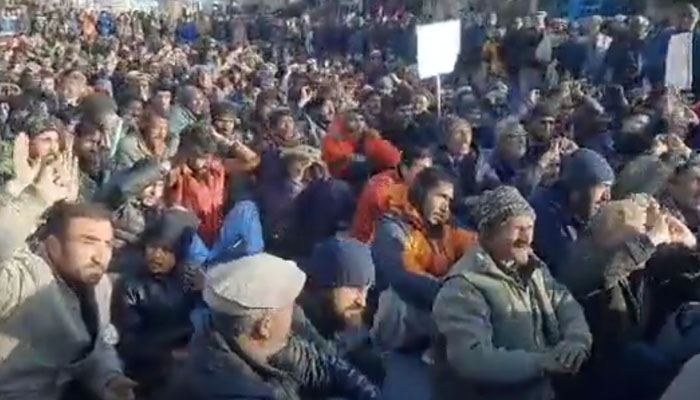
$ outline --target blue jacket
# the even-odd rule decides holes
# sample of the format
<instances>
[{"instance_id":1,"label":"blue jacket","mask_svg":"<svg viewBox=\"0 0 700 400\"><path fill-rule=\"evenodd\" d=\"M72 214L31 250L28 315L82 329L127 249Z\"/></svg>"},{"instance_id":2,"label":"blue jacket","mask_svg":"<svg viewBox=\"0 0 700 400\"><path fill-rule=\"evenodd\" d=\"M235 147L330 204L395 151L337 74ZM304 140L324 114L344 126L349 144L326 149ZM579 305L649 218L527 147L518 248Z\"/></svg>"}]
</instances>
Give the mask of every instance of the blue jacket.
<instances>
[{"instance_id":1,"label":"blue jacket","mask_svg":"<svg viewBox=\"0 0 700 400\"><path fill-rule=\"evenodd\" d=\"M116 30L114 19L112 15L106 12L100 13L97 23L97 30L100 36L106 36L113 35Z\"/></svg>"},{"instance_id":2,"label":"blue jacket","mask_svg":"<svg viewBox=\"0 0 700 400\"><path fill-rule=\"evenodd\" d=\"M484 170L479 172L480 178L486 188L494 188L501 185L509 185L518 188L522 195L527 198L540 183L544 172L535 161L531 161L531 157L527 156L523 157L517 165L507 163L501 159L495 151L490 151L484 153L488 163L484 166Z\"/></svg>"},{"instance_id":3,"label":"blue jacket","mask_svg":"<svg viewBox=\"0 0 700 400\"><path fill-rule=\"evenodd\" d=\"M193 43L198 39L200 35L197 27L194 22L187 22L178 26L176 30L176 37L179 43Z\"/></svg>"},{"instance_id":4,"label":"blue jacket","mask_svg":"<svg viewBox=\"0 0 700 400\"><path fill-rule=\"evenodd\" d=\"M559 267L565 260L571 245L585 229L585 223L574 215L568 206L567 191L560 182L549 188L537 190L529 200L537 215L534 236L534 248L537 254L550 268L552 275L556 278Z\"/></svg>"}]
</instances>

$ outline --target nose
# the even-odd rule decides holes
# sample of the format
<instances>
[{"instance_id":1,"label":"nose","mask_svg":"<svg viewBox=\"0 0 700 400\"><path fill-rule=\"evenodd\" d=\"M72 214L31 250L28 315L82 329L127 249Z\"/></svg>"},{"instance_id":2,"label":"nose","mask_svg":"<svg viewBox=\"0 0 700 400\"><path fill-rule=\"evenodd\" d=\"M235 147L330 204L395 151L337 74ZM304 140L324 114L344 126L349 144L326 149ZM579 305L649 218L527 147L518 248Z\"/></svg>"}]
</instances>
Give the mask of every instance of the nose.
<instances>
[{"instance_id":1,"label":"nose","mask_svg":"<svg viewBox=\"0 0 700 400\"><path fill-rule=\"evenodd\" d=\"M365 306L366 308L366 295L363 293L359 293L355 300L356 305L357 305L364 308Z\"/></svg>"}]
</instances>

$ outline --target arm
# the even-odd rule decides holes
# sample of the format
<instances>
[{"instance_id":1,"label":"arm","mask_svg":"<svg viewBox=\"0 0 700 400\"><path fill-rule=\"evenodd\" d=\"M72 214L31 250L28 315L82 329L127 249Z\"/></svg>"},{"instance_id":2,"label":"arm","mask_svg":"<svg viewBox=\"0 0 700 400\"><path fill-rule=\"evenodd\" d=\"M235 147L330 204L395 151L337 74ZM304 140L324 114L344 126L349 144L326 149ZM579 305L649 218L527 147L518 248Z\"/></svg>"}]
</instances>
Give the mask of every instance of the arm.
<instances>
[{"instance_id":1,"label":"arm","mask_svg":"<svg viewBox=\"0 0 700 400\"><path fill-rule=\"evenodd\" d=\"M372 247L372 257L378 270L378 275L384 279L383 283L393 288L402 299L422 309L429 310L440 288L440 282L433 277L409 271L404 261L407 248L406 244L409 240L408 235L398 222L392 221L385 218L379 223Z\"/></svg>"},{"instance_id":2,"label":"arm","mask_svg":"<svg viewBox=\"0 0 700 400\"><path fill-rule=\"evenodd\" d=\"M305 341L292 337L286 347L271 359L270 363L278 368L291 374L300 383L304 392L326 394L361 400L380 399L380 392L365 376L351 366L347 361L322 351Z\"/></svg>"},{"instance_id":3,"label":"arm","mask_svg":"<svg viewBox=\"0 0 700 400\"><path fill-rule=\"evenodd\" d=\"M455 277L446 281L436 299L433 309L433 316L439 331L445 338L448 365L461 377L481 383L498 385L523 383L543 378L544 373L539 364L540 354L521 350L509 350L493 347L493 328L488 304L480 292L463 277Z\"/></svg>"},{"instance_id":4,"label":"arm","mask_svg":"<svg viewBox=\"0 0 700 400\"><path fill-rule=\"evenodd\" d=\"M14 252L24 245L27 238L35 231L39 224L41 216L49 206L44 200L42 200L34 188L30 186L23 191L19 196L13 197L7 193L0 194L0 235L0 262L8 260L11 258Z\"/></svg>"}]
</instances>

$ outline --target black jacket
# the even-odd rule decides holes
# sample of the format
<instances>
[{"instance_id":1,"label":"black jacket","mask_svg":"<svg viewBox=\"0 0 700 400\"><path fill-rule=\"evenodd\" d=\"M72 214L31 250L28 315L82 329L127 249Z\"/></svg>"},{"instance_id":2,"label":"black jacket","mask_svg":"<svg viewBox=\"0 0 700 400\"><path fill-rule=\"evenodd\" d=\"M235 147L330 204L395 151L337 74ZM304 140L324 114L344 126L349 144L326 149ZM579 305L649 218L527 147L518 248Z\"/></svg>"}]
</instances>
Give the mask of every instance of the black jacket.
<instances>
[{"instance_id":1,"label":"black jacket","mask_svg":"<svg viewBox=\"0 0 700 400\"><path fill-rule=\"evenodd\" d=\"M175 270L168 275L157 277L144 272L123 278L115 287L112 304L112 319L120 334L120 343L117 349L129 370L132 366L147 369L169 361L172 350L186 347L193 330L189 317L197 299L196 295L186 289L179 274ZM142 271L147 268L142 265Z\"/></svg>"},{"instance_id":2,"label":"black jacket","mask_svg":"<svg viewBox=\"0 0 700 400\"><path fill-rule=\"evenodd\" d=\"M279 400L294 400L316 396L331 395L361 400L379 399L378 390L362 375L341 359L323 353L307 342L292 336L284 349L270 360L270 365L264 365L247 356L236 343L226 340L207 323L195 335L190 345L190 357L186 364L175 376L163 399L174 400L219 400L242 399Z\"/></svg>"}]
</instances>

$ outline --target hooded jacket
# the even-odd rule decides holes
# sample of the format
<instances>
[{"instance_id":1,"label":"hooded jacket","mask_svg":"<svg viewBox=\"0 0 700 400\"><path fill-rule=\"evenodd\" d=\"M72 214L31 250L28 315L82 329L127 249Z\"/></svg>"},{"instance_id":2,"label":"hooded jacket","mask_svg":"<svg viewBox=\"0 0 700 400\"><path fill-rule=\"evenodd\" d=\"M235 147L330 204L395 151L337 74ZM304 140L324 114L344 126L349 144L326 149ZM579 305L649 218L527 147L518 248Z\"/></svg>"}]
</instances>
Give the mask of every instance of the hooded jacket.
<instances>
[{"instance_id":1,"label":"hooded jacket","mask_svg":"<svg viewBox=\"0 0 700 400\"><path fill-rule=\"evenodd\" d=\"M530 274L523 277L516 271L498 265L484 249L478 246L463 257L448 274L434 304L433 315L441 336L437 345L437 367L441 378L436 399L467 398L477 400L495 399L500 400L552 400L554 395L549 379L538 363L539 356L563 341L579 343L591 348L592 340L582 309L567 289L552 278L545 264L533 255L530 260Z\"/></svg>"}]
</instances>

